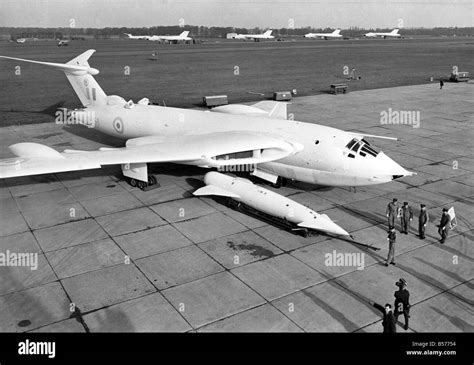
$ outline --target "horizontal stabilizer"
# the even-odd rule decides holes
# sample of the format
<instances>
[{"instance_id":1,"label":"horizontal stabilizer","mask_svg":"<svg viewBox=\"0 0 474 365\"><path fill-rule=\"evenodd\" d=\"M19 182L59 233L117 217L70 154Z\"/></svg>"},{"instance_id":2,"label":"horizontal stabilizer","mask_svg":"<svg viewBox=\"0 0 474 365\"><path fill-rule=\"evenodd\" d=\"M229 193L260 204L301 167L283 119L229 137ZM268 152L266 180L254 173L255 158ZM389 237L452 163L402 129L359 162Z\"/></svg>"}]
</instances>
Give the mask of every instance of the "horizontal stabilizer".
<instances>
[{"instance_id":1,"label":"horizontal stabilizer","mask_svg":"<svg viewBox=\"0 0 474 365\"><path fill-rule=\"evenodd\" d=\"M205 196L209 195L222 196L233 198L240 198L240 196L236 194L227 191L219 187L211 185L207 185L207 186L201 188L197 190L193 193L193 195L198 196Z\"/></svg>"},{"instance_id":2,"label":"horizontal stabilizer","mask_svg":"<svg viewBox=\"0 0 474 365\"><path fill-rule=\"evenodd\" d=\"M0 56L0 58L8 59L25 62L43 65L55 68L71 74L85 74L96 75L100 72L96 69L92 68L88 65L87 60L95 51L90 49L66 64L62 63L58 63L44 62L25 59L4 56Z\"/></svg>"}]
</instances>

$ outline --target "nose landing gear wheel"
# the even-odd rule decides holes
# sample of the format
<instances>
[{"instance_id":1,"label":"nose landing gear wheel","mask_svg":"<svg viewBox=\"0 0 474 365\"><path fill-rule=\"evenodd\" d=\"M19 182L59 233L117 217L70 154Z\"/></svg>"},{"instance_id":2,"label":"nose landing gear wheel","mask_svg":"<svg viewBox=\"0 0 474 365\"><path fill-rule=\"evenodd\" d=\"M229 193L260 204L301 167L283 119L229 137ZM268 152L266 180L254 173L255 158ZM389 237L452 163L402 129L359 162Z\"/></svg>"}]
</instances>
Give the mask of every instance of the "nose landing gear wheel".
<instances>
[{"instance_id":1,"label":"nose landing gear wheel","mask_svg":"<svg viewBox=\"0 0 474 365\"><path fill-rule=\"evenodd\" d=\"M137 180L136 180L132 178L132 179L129 180L129 184L133 187L136 187L137 185Z\"/></svg>"},{"instance_id":2,"label":"nose landing gear wheel","mask_svg":"<svg viewBox=\"0 0 474 365\"><path fill-rule=\"evenodd\" d=\"M153 175L148 175L148 185L151 186L157 184L157 180L155 176Z\"/></svg>"}]
</instances>

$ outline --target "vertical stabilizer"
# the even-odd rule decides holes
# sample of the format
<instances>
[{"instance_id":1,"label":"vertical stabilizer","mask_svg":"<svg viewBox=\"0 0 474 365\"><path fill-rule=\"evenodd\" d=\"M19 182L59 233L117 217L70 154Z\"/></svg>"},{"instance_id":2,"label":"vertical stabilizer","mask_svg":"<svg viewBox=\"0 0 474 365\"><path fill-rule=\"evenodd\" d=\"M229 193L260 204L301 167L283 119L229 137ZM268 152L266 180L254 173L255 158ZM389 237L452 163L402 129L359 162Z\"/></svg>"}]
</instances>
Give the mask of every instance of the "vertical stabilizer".
<instances>
[{"instance_id":1,"label":"vertical stabilizer","mask_svg":"<svg viewBox=\"0 0 474 365\"><path fill-rule=\"evenodd\" d=\"M77 95L84 106L93 105L102 105L106 103L106 94L99 85L90 72L81 73L73 72L65 72L66 76ZM91 69L88 60L96 50L88 50L67 63L67 65L76 66L82 66Z\"/></svg>"},{"instance_id":2,"label":"vertical stabilizer","mask_svg":"<svg viewBox=\"0 0 474 365\"><path fill-rule=\"evenodd\" d=\"M84 106L93 105L104 105L106 102L106 95L93 76L99 73L98 69L91 68L87 61L95 51L91 49L83 53L70 61L66 63L58 63L44 62L18 58L4 56L0 56L0 58L10 59L25 62L43 65L63 71L68 79L81 102Z\"/></svg>"}]
</instances>

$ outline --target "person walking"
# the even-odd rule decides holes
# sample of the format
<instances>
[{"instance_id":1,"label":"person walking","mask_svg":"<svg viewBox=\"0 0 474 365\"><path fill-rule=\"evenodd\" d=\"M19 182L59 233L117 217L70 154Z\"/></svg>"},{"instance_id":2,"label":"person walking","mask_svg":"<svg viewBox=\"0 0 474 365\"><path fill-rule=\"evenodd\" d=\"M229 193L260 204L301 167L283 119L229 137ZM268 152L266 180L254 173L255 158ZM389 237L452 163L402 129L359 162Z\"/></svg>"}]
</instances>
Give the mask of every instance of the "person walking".
<instances>
[{"instance_id":1,"label":"person walking","mask_svg":"<svg viewBox=\"0 0 474 365\"><path fill-rule=\"evenodd\" d=\"M409 325L409 317L410 319L409 311L410 307L409 300L410 292L406 289L407 283L404 278L400 278L395 284L399 288L394 294L395 299L394 306L394 314L395 322L397 322L399 315L403 314L404 316L405 324L404 329L407 330Z\"/></svg>"}]
</instances>

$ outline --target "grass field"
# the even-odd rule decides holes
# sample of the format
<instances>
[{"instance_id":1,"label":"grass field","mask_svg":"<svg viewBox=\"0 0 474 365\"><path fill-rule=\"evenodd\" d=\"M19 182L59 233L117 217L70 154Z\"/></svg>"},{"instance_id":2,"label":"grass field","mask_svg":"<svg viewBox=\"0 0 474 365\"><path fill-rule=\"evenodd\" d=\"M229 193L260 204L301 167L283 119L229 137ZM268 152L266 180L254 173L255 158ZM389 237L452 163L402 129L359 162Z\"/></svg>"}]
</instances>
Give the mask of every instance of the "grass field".
<instances>
[{"instance_id":1,"label":"grass field","mask_svg":"<svg viewBox=\"0 0 474 365\"><path fill-rule=\"evenodd\" d=\"M272 92L296 89L299 95L308 95L328 92L331 83L349 82L349 90L369 89L427 83L432 77L448 76L454 64L462 71L474 72L474 40L470 38L429 38L425 39L384 40L291 41L285 42L213 42L191 45L160 45L152 42L120 40L74 41L67 47L57 47L55 42L48 41L19 44L7 42L0 43L0 54L9 56L54 62L66 62L87 49L96 49L97 53L90 59L90 65L102 71L96 78L107 94L116 94L135 101L146 96L154 102L171 106L192 107L200 104L204 95L227 94L231 103L257 101L262 98L246 92L263 92L270 97ZM79 101L62 73L45 67L5 60L0 60L0 120L3 125L26 123L51 122L55 107L80 107ZM362 77L359 81L347 81L343 73L344 66L356 68L356 74ZM21 66L21 75L15 75L16 65ZM155 61L151 55L155 49L159 54ZM125 73L127 65L131 74Z\"/></svg>"}]
</instances>

